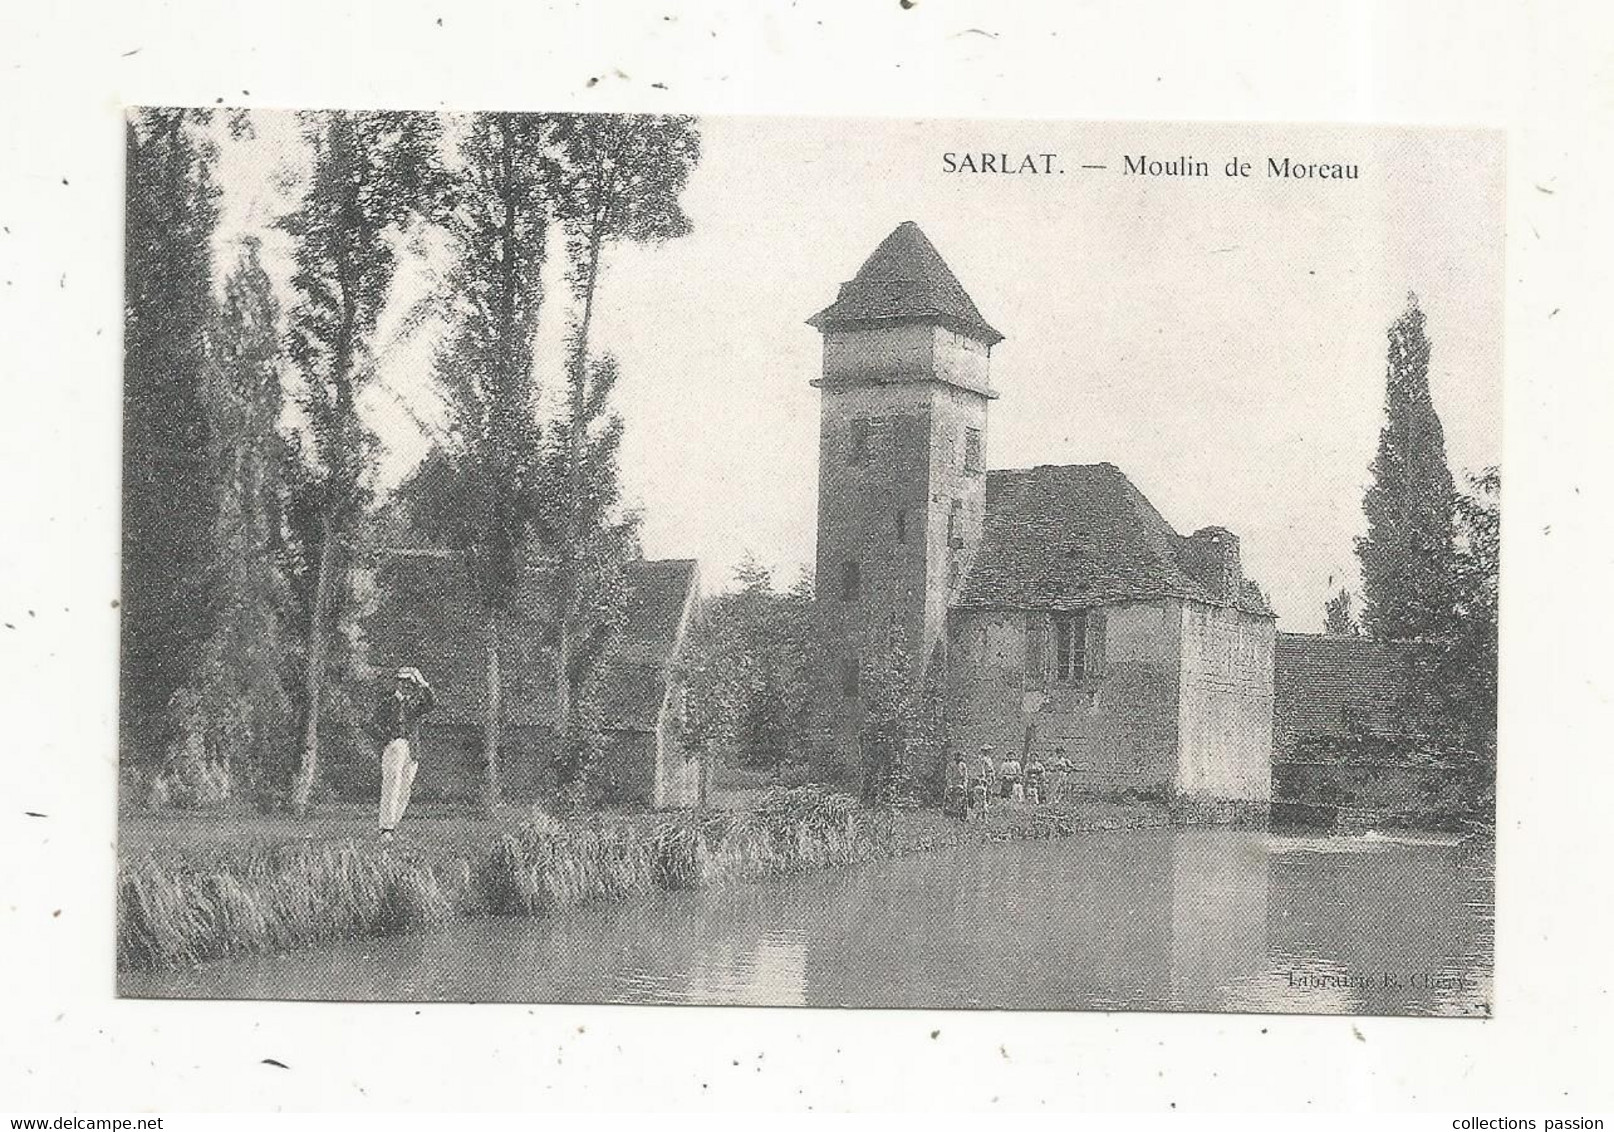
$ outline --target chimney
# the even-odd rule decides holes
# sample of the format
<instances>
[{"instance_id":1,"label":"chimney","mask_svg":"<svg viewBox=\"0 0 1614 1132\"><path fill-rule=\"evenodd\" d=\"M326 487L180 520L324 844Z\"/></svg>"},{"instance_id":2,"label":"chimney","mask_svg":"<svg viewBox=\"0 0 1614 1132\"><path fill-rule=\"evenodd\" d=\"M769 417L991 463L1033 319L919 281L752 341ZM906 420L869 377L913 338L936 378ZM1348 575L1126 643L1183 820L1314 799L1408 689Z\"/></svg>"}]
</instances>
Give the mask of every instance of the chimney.
<instances>
[{"instance_id":1,"label":"chimney","mask_svg":"<svg viewBox=\"0 0 1614 1132\"><path fill-rule=\"evenodd\" d=\"M1240 596L1243 580L1238 537L1224 528L1212 526L1195 531L1185 542L1185 559L1190 572L1205 586L1212 600L1224 604L1235 604Z\"/></svg>"}]
</instances>

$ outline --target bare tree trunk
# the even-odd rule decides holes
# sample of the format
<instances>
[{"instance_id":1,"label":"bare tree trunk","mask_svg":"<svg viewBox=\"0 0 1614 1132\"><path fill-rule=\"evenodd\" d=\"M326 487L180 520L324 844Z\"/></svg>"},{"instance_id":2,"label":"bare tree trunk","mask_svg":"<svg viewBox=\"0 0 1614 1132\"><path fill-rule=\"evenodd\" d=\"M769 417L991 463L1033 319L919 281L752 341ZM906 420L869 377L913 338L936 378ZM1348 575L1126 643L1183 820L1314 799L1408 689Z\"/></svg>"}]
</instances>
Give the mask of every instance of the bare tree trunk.
<instances>
[{"instance_id":1,"label":"bare tree trunk","mask_svg":"<svg viewBox=\"0 0 1614 1132\"><path fill-rule=\"evenodd\" d=\"M571 634L572 629L569 602L563 588L559 626L559 636L556 652L557 677L556 688L556 739L558 756L557 763L564 771L564 775L557 775L556 786L559 792L571 786L572 768L570 764L571 752L568 747L571 740L571 683L569 673L572 649Z\"/></svg>"},{"instance_id":2,"label":"bare tree trunk","mask_svg":"<svg viewBox=\"0 0 1614 1132\"><path fill-rule=\"evenodd\" d=\"M349 423L355 416L351 378L356 301L348 270L345 264L339 271L343 310L335 352L334 381L336 388L336 418L341 424L341 436L329 461L332 482L326 485L327 493L340 492L339 497L328 494L321 510L321 544L317 581L309 634L305 694L307 715L302 760L293 790L292 807L299 815L308 813L318 768L320 722L329 615L340 565L337 550L339 505L333 499L351 500L359 473L350 470L353 455Z\"/></svg>"},{"instance_id":3,"label":"bare tree trunk","mask_svg":"<svg viewBox=\"0 0 1614 1132\"><path fill-rule=\"evenodd\" d=\"M308 813L318 768L319 748L319 728L324 680L328 614L337 570L335 524L328 512L322 520L322 539L315 592L309 630L305 688L306 718L301 762L292 793L292 809L300 815Z\"/></svg>"},{"instance_id":4,"label":"bare tree trunk","mask_svg":"<svg viewBox=\"0 0 1614 1132\"><path fill-rule=\"evenodd\" d=\"M497 611L489 611L486 627L486 678L487 688L484 723L484 751L487 769L484 785L484 807L490 818L496 814L501 795L499 755L501 735L501 681L499 648L500 630L500 617Z\"/></svg>"},{"instance_id":5,"label":"bare tree trunk","mask_svg":"<svg viewBox=\"0 0 1614 1132\"><path fill-rule=\"evenodd\" d=\"M587 395L589 338L603 243L603 220L597 216L593 223L589 243L588 263L582 295L583 305L570 360L569 382L570 414L567 423L567 459L564 506L567 510L567 528L562 535L564 542L558 565L559 583L559 639L557 647L557 694L556 727L563 758L567 756L566 746L572 731L573 698L572 694L573 604L577 588L575 572L578 568L573 551L580 532L576 530L574 512L580 486L580 464L584 443L583 429L587 426L582 419Z\"/></svg>"}]
</instances>

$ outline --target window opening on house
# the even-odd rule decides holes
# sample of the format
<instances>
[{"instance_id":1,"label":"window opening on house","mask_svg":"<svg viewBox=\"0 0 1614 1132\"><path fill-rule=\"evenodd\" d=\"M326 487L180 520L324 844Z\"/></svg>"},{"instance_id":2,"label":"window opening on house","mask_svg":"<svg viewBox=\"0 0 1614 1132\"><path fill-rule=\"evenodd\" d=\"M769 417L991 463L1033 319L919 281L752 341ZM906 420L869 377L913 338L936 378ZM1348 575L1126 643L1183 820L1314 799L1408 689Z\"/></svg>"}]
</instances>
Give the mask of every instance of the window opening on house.
<instances>
[{"instance_id":1,"label":"window opening on house","mask_svg":"<svg viewBox=\"0 0 1614 1132\"><path fill-rule=\"evenodd\" d=\"M1026 622L1025 683L1031 687L1041 686L1045 681L1048 667L1047 656L1048 625L1046 615L1036 611L1026 613Z\"/></svg>"},{"instance_id":2,"label":"window opening on house","mask_svg":"<svg viewBox=\"0 0 1614 1132\"><path fill-rule=\"evenodd\" d=\"M965 427L964 465L965 471L971 473L979 473L981 469L981 430L973 427Z\"/></svg>"},{"instance_id":3,"label":"window opening on house","mask_svg":"<svg viewBox=\"0 0 1614 1132\"><path fill-rule=\"evenodd\" d=\"M1054 640L1054 676L1056 680L1069 682L1081 679L1086 673L1086 642L1087 616L1085 610L1068 613L1057 613L1052 616L1052 625Z\"/></svg>"},{"instance_id":4,"label":"window opening on house","mask_svg":"<svg viewBox=\"0 0 1614 1132\"><path fill-rule=\"evenodd\" d=\"M895 514L895 541L899 544L905 544L907 541L907 528L906 515L905 511L899 509Z\"/></svg>"}]
</instances>

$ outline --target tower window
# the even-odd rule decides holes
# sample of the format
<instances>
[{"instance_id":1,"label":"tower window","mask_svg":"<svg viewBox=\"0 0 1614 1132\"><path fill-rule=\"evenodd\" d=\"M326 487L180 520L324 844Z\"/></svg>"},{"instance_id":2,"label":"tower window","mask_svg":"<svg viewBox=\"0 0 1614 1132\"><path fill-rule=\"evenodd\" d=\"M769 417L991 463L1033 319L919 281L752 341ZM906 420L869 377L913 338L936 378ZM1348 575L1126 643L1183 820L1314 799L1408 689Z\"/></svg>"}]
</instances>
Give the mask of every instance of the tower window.
<instances>
[{"instance_id":1,"label":"tower window","mask_svg":"<svg viewBox=\"0 0 1614 1132\"><path fill-rule=\"evenodd\" d=\"M982 437L980 429L972 427L965 427L964 466L967 473L979 473L981 469L981 451Z\"/></svg>"},{"instance_id":2,"label":"tower window","mask_svg":"<svg viewBox=\"0 0 1614 1132\"><path fill-rule=\"evenodd\" d=\"M861 580L860 564L854 560L843 563L841 591L843 601L851 602L857 599L859 595Z\"/></svg>"},{"instance_id":3,"label":"tower window","mask_svg":"<svg viewBox=\"0 0 1614 1132\"><path fill-rule=\"evenodd\" d=\"M844 657L841 663L841 684L843 696L847 698L856 698L859 693L859 663L857 657Z\"/></svg>"},{"instance_id":4,"label":"tower window","mask_svg":"<svg viewBox=\"0 0 1614 1132\"><path fill-rule=\"evenodd\" d=\"M962 526L962 515L963 505L961 500L953 499L948 513L947 534L949 546L956 549L963 547Z\"/></svg>"},{"instance_id":5,"label":"tower window","mask_svg":"<svg viewBox=\"0 0 1614 1132\"><path fill-rule=\"evenodd\" d=\"M850 423L848 463L855 465L866 463L870 457L870 420L866 417L856 417Z\"/></svg>"},{"instance_id":6,"label":"tower window","mask_svg":"<svg viewBox=\"0 0 1614 1132\"><path fill-rule=\"evenodd\" d=\"M895 519L895 541L899 544L905 544L907 541L907 530L906 515L905 511L900 509L896 512Z\"/></svg>"}]
</instances>

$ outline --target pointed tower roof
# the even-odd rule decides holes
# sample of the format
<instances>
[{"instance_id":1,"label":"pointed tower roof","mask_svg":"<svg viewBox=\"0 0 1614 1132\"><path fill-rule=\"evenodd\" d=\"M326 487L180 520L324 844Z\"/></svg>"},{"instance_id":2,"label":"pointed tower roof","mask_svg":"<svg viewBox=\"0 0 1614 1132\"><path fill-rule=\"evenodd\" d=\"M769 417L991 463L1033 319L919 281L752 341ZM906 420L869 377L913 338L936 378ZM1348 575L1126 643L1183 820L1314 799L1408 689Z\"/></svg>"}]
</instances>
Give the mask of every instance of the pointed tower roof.
<instances>
[{"instance_id":1,"label":"pointed tower roof","mask_svg":"<svg viewBox=\"0 0 1614 1132\"><path fill-rule=\"evenodd\" d=\"M853 279L842 284L835 302L806 321L823 332L901 322L934 322L976 339L990 346L1002 340L1004 336L988 324L941 256L916 223L910 220L899 225L862 265Z\"/></svg>"}]
</instances>

